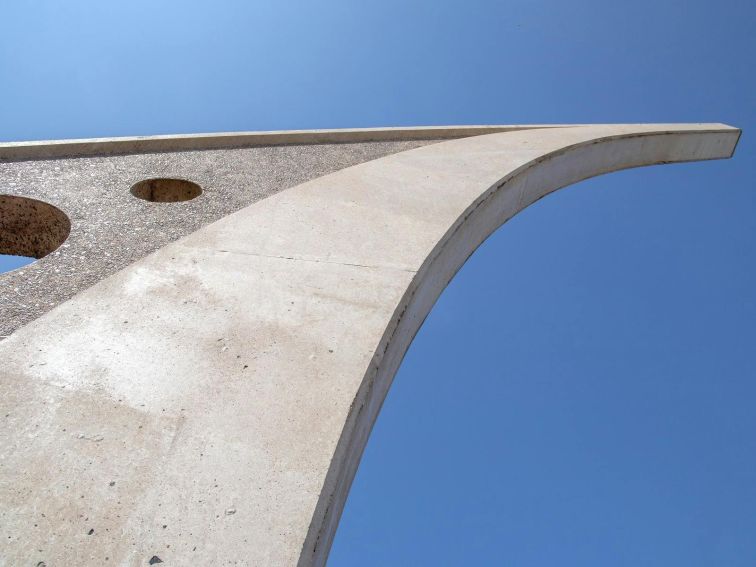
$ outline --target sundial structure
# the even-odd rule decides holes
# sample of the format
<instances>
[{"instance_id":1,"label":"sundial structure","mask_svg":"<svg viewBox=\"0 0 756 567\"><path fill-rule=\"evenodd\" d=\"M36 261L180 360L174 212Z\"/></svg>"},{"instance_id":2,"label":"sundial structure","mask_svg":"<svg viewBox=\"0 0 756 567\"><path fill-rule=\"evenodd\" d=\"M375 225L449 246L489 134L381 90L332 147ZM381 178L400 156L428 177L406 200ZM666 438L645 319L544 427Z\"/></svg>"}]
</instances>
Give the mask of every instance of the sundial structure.
<instances>
[{"instance_id":1,"label":"sundial structure","mask_svg":"<svg viewBox=\"0 0 756 567\"><path fill-rule=\"evenodd\" d=\"M372 426L406 350L442 290L482 241L513 215L554 190L602 173L653 164L731 157L741 131L723 124L647 124L448 127L257 133L0 144L0 253L42 257L36 262L0 276L0 565L214 565L323 566L349 489Z\"/></svg>"}]
</instances>

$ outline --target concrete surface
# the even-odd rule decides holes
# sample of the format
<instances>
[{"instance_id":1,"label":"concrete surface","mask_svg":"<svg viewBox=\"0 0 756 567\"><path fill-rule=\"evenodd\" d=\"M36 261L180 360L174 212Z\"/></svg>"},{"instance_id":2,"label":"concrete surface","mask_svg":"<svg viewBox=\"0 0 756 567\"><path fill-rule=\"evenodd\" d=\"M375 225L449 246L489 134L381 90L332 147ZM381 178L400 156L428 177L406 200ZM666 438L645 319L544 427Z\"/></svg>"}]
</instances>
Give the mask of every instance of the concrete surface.
<instances>
[{"instance_id":1,"label":"concrete surface","mask_svg":"<svg viewBox=\"0 0 756 567\"><path fill-rule=\"evenodd\" d=\"M265 132L238 132L85 139L20 142L0 142L0 161L36 160L66 157L99 156L109 155L239 148L280 145L301 145L450 139L490 133L542 128L555 128L561 125L481 125L477 126L439 126L314 130L271 131Z\"/></svg>"},{"instance_id":2,"label":"concrete surface","mask_svg":"<svg viewBox=\"0 0 756 567\"><path fill-rule=\"evenodd\" d=\"M324 565L352 479L373 423L406 349L443 288L478 245L504 221L547 193L588 177L629 167L661 163L731 157L740 131L719 124L585 126L502 132L443 142L397 153L337 171L274 194L167 245L87 289L16 332L0 344L0 412L5 428L0 441L0 565L147 565L154 556L168 565Z\"/></svg>"},{"instance_id":3,"label":"concrete surface","mask_svg":"<svg viewBox=\"0 0 756 567\"><path fill-rule=\"evenodd\" d=\"M56 250L66 239L70 231L70 221L64 213L54 206L39 200L18 196L4 195L0 194L0 254L41 258Z\"/></svg>"},{"instance_id":4,"label":"concrete surface","mask_svg":"<svg viewBox=\"0 0 756 567\"><path fill-rule=\"evenodd\" d=\"M434 140L387 141L386 142L292 145L75 158L66 158L0 163L0 194L35 198L57 206L71 219L71 233L62 246L42 259L18 270L0 274L0 341L25 324L95 283L165 245L235 211L284 189L337 170L396 152L428 144ZM178 177L194 181L202 187L204 193L191 201L176 203L145 202L129 192L136 182L155 177ZM24 254L19 248L14 252L12 242L0 233L1 253ZM0 204L0 216L7 218L11 213ZM54 147L62 152L67 145L61 142Z\"/></svg>"}]
</instances>

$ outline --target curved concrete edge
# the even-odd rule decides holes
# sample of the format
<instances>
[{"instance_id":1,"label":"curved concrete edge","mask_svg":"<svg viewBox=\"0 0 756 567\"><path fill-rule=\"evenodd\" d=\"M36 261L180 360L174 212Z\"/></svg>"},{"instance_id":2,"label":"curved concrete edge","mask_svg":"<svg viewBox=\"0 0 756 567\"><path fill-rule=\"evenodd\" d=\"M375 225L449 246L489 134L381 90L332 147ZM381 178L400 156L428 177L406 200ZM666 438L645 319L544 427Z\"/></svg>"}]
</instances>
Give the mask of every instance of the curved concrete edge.
<instances>
[{"instance_id":1,"label":"curved concrete edge","mask_svg":"<svg viewBox=\"0 0 756 567\"><path fill-rule=\"evenodd\" d=\"M724 125L671 125L582 126L503 132L441 142L356 165L277 193L163 248L74 297L0 342L0 413L5 415L0 443L0 520L10 537L0 540L0 558L98 566L106 555L115 564L143 565L152 554L174 564L324 565L348 491L373 424L407 348L444 287L479 244L503 222L549 192L594 175L641 165L730 157L740 131Z\"/></svg>"},{"instance_id":2,"label":"curved concrete edge","mask_svg":"<svg viewBox=\"0 0 756 567\"><path fill-rule=\"evenodd\" d=\"M453 277L484 240L510 218L549 193L589 178L616 171L644 166L732 158L742 130L722 124L710 124L693 130L665 128L655 131L642 127L611 135L611 126L605 134L564 145L507 173L467 208L424 261L397 307L356 395L331 465L299 562L298 567L324 566L352 483L371 432L394 377L412 341L441 294Z\"/></svg>"},{"instance_id":3,"label":"curved concrete edge","mask_svg":"<svg viewBox=\"0 0 756 567\"><path fill-rule=\"evenodd\" d=\"M435 126L304 130L211 133L80 139L37 141L9 142L0 143L0 161L16 161L161 152L187 151L281 145L368 142L437 139L451 139L500 132L559 127L558 125L468 125L464 126Z\"/></svg>"}]
</instances>

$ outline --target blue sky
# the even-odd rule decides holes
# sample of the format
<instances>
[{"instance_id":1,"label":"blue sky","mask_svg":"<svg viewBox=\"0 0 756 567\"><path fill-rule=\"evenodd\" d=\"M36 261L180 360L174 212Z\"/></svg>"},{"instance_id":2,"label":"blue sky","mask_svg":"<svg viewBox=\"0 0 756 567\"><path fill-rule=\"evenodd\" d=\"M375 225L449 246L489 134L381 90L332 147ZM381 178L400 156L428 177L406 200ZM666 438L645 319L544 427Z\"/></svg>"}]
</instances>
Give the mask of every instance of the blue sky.
<instances>
[{"instance_id":1,"label":"blue sky","mask_svg":"<svg viewBox=\"0 0 756 567\"><path fill-rule=\"evenodd\" d=\"M443 124L719 121L745 129L734 160L631 170L590 180L541 201L507 223L478 250L446 290L409 351L369 442L335 541L329 565L546 565L743 566L756 564L756 200L753 133L756 129L756 5L749 1L608 1L262 2L5 2L0 20L0 140L20 140L219 131Z\"/></svg>"}]
</instances>

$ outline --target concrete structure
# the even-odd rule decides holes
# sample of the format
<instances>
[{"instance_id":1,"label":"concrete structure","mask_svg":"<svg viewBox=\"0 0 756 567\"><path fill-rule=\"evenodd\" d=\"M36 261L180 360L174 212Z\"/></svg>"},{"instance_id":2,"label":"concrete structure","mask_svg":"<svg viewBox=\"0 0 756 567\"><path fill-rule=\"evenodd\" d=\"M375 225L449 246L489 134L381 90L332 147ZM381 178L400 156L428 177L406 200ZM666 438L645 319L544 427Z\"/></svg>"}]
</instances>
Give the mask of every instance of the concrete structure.
<instances>
[{"instance_id":1,"label":"concrete structure","mask_svg":"<svg viewBox=\"0 0 756 567\"><path fill-rule=\"evenodd\" d=\"M0 443L0 565L179 565L324 565L352 479L372 426L403 355L442 290L477 246L512 215L554 190L595 175L642 165L731 157L740 131L721 124L639 125L497 127L280 133L8 145L0 146L0 192L44 200L69 215L72 231L65 244L33 265L1 276L5 338L0 344L0 403L4 429ZM1 225L2 252L13 251L19 239L4 238ZM151 181L130 189L142 180L168 177L197 183ZM85 273L67 276L66 265Z\"/></svg>"}]
</instances>

